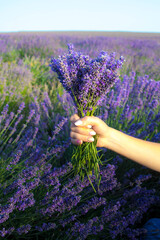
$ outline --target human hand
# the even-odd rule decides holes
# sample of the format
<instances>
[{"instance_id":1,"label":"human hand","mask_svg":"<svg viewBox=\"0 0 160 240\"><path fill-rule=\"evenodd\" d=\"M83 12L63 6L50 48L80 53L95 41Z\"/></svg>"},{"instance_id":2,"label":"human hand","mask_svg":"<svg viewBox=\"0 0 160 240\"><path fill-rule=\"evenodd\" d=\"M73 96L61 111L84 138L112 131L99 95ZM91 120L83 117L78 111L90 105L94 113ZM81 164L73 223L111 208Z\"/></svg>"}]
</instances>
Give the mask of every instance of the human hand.
<instances>
[{"instance_id":1,"label":"human hand","mask_svg":"<svg viewBox=\"0 0 160 240\"><path fill-rule=\"evenodd\" d=\"M79 145L83 143L84 142L93 142L94 138L92 137L97 134L98 138L97 145L95 146L100 147L108 147L109 139L110 139L111 129L106 123L99 118L98 117L90 116L86 116L80 119L80 118L77 114L73 114L70 119L71 123L71 133L70 131L71 142L76 145ZM92 132L93 134L93 135L91 134Z\"/></svg>"}]
</instances>

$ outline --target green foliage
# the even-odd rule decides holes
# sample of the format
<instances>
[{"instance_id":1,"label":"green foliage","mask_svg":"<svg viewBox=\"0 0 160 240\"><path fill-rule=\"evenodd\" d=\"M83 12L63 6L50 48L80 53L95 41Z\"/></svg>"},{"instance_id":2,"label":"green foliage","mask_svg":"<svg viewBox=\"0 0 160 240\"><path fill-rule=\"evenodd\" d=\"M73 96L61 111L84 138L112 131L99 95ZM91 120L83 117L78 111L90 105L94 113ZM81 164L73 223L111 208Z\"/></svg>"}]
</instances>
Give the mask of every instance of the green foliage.
<instances>
[{"instance_id":1,"label":"green foliage","mask_svg":"<svg viewBox=\"0 0 160 240\"><path fill-rule=\"evenodd\" d=\"M19 52L17 50L13 49L13 50L6 53L4 53L2 54L3 62L15 62L19 57Z\"/></svg>"}]
</instances>

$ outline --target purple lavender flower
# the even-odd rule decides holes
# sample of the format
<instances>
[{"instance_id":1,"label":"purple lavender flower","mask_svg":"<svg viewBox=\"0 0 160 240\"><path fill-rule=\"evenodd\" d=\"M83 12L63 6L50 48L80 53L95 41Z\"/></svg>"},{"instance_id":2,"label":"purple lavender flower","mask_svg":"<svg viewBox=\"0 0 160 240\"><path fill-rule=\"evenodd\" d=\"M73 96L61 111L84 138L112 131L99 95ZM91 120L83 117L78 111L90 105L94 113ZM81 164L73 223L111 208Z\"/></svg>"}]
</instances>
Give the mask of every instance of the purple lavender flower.
<instances>
[{"instance_id":1,"label":"purple lavender flower","mask_svg":"<svg viewBox=\"0 0 160 240\"><path fill-rule=\"evenodd\" d=\"M26 123L29 123L31 119L35 113L35 110L33 108L30 112L27 120Z\"/></svg>"},{"instance_id":2,"label":"purple lavender flower","mask_svg":"<svg viewBox=\"0 0 160 240\"><path fill-rule=\"evenodd\" d=\"M108 164L107 167L103 168L100 173L101 177L101 183L98 189L99 196L100 195L101 195L106 192L109 191L110 191L116 187L118 183L117 184L117 179L115 177L115 166L110 164Z\"/></svg>"},{"instance_id":3,"label":"purple lavender flower","mask_svg":"<svg viewBox=\"0 0 160 240\"><path fill-rule=\"evenodd\" d=\"M26 103L22 102L19 107L18 111L16 111L20 114L24 108L25 106L25 104Z\"/></svg>"},{"instance_id":4,"label":"purple lavender flower","mask_svg":"<svg viewBox=\"0 0 160 240\"><path fill-rule=\"evenodd\" d=\"M71 222L75 220L76 220L77 216L75 213L73 216L72 214L72 216L67 218L63 220L60 219L59 222L63 227L66 227L64 226Z\"/></svg>"},{"instance_id":5,"label":"purple lavender flower","mask_svg":"<svg viewBox=\"0 0 160 240\"><path fill-rule=\"evenodd\" d=\"M36 126L35 131L33 135L32 139L31 139L27 142L26 147L32 146L33 144L34 139L35 139L37 134L39 130Z\"/></svg>"},{"instance_id":6,"label":"purple lavender flower","mask_svg":"<svg viewBox=\"0 0 160 240\"><path fill-rule=\"evenodd\" d=\"M25 225L24 225L18 228L17 229L17 233L20 235L24 234L25 232L25 234L29 232L31 228L31 225L29 224Z\"/></svg>"},{"instance_id":7,"label":"purple lavender flower","mask_svg":"<svg viewBox=\"0 0 160 240\"><path fill-rule=\"evenodd\" d=\"M95 106L97 104L97 100L105 95L112 86L118 77L117 73L117 69L121 67L124 60L121 56L119 60L115 60L115 52L109 55L105 52L101 52L99 56L96 59L90 60L88 56L83 55L74 51L72 44L68 44L69 54L61 56L57 59L51 59L51 63L50 65L53 71L55 71L58 75L58 77L63 86L71 95L77 107L79 108L79 105L90 109L91 106Z\"/></svg>"},{"instance_id":8,"label":"purple lavender flower","mask_svg":"<svg viewBox=\"0 0 160 240\"><path fill-rule=\"evenodd\" d=\"M29 166L27 169L27 167L18 175L22 178L24 178L29 180L34 177L37 176L39 169L37 166Z\"/></svg>"},{"instance_id":9,"label":"purple lavender flower","mask_svg":"<svg viewBox=\"0 0 160 240\"><path fill-rule=\"evenodd\" d=\"M54 223L48 222L50 223L43 223L41 227L39 226L35 226L35 229L41 232L43 231L47 231L51 229L55 229L56 228L56 224Z\"/></svg>"},{"instance_id":10,"label":"purple lavender flower","mask_svg":"<svg viewBox=\"0 0 160 240\"><path fill-rule=\"evenodd\" d=\"M8 110L9 105L7 103L5 107L4 107L2 112L1 113L0 120L0 124L2 121L3 120L6 118Z\"/></svg>"},{"instance_id":11,"label":"purple lavender flower","mask_svg":"<svg viewBox=\"0 0 160 240\"><path fill-rule=\"evenodd\" d=\"M86 203L87 204L81 205L80 209L81 213L81 214L85 214L91 209L95 209L102 205L105 205L106 203L106 199L104 198L99 197L101 198L99 198L95 197L93 198Z\"/></svg>"},{"instance_id":12,"label":"purple lavender flower","mask_svg":"<svg viewBox=\"0 0 160 240\"><path fill-rule=\"evenodd\" d=\"M118 201L115 203L110 202L110 204L102 210L102 214L101 217L102 215L101 219L102 223L106 223L112 220L116 215L121 206L120 202Z\"/></svg>"},{"instance_id":13,"label":"purple lavender flower","mask_svg":"<svg viewBox=\"0 0 160 240\"><path fill-rule=\"evenodd\" d=\"M53 133L52 141L55 140L56 136L61 130L66 122L67 122L68 118L66 118L64 117L58 125L56 125L54 130Z\"/></svg>"},{"instance_id":14,"label":"purple lavender flower","mask_svg":"<svg viewBox=\"0 0 160 240\"><path fill-rule=\"evenodd\" d=\"M20 150L19 149L15 155L14 159L9 163L12 165L16 165L18 161L19 161L22 154L22 151Z\"/></svg>"},{"instance_id":15,"label":"purple lavender flower","mask_svg":"<svg viewBox=\"0 0 160 240\"><path fill-rule=\"evenodd\" d=\"M35 117L35 125L38 125L40 120L40 114L37 114Z\"/></svg>"},{"instance_id":16,"label":"purple lavender flower","mask_svg":"<svg viewBox=\"0 0 160 240\"><path fill-rule=\"evenodd\" d=\"M0 229L0 233L1 237L6 237L4 236L8 233L7 229L6 231L4 227L1 231Z\"/></svg>"},{"instance_id":17,"label":"purple lavender flower","mask_svg":"<svg viewBox=\"0 0 160 240\"><path fill-rule=\"evenodd\" d=\"M160 133L155 134L152 138L151 141L156 142L160 142Z\"/></svg>"},{"instance_id":18,"label":"purple lavender flower","mask_svg":"<svg viewBox=\"0 0 160 240\"><path fill-rule=\"evenodd\" d=\"M91 219L86 223L87 224L81 223L78 221L75 223L71 229L71 233L72 237L76 238L77 240L86 239L87 239L88 236L93 234L93 232L96 236L97 232L99 232L103 230L103 226L100 222L98 217L95 217Z\"/></svg>"},{"instance_id":19,"label":"purple lavender flower","mask_svg":"<svg viewBox=\"0 0 160 240\"><path fill-rule=\"evenodd\" d=\"M12 112L11 111L9 118L6 120L5 125L3 129L4 132L8 127L15 114Z\"/></svg>"},{"instance_id":20,"label":"purple lavender flower","mask_svg":"<svg viewBox=\"0 0 160 240\"><path fill-rule=\"evenodd\" d=\"M154 122L158 122L160 119L160 113L158 113L155 117L153 121Z\"/></svg>"}]
</instances>

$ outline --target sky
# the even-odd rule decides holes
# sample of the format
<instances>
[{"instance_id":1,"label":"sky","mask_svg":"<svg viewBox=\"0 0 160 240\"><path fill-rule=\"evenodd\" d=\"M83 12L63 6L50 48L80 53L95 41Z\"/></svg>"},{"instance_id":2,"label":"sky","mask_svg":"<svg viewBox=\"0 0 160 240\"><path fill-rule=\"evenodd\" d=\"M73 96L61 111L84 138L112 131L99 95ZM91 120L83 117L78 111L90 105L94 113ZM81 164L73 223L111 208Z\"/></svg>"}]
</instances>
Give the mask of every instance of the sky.
<instances>
[{"instance_id":1,"label":"sky","mask_svg":"<svg viewBox=\"0 0 160 240\"><path fill-rule=\"evenodd\" d=\"M26 0L0 0L0 32L30 31L102 31L116 31L151 32L160 32L160 0Z\"/></svg>"}]
</instances>

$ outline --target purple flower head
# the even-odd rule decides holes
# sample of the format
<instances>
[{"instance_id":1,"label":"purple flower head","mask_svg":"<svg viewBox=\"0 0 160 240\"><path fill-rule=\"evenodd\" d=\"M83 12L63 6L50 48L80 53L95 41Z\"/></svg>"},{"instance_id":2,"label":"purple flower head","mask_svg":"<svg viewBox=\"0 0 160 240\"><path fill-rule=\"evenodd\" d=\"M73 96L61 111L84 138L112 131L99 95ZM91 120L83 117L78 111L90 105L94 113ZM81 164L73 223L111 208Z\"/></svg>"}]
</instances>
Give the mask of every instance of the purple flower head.
<instances>
[{"instance_id":1,"label":"purple flower head","mask_svg":"<svg viewBox=\"0 0 160 240\"><path fill-rule=\"evenodd\" d=\"M24 108L25 106L25 104L26 103L22 102L19 107L18 111L16 111L20 114Z\"/></svg>"},{"instance_id":2,"label":"purple flower head","mask_svg":"<svg viewBox=\"0 0 160 240\"><path fill-rule=\"evenodd\" d=\"M0 122L1 124L1 121L5 119L7 116L8 109L9 105L7 103L5 107L4 106L2 113L1 111Z\"/></svg>"},{"instance_id":3,"label":"purple flower head","mask_svg":"<svg viewBox=\"0 0 160 240\"><path fill-rule=\"evenodd\" d=\"M121 67L125 58L121 57L117 61L115 58L115 53L111 53L110 55L106 52L101 52L97 58L91 59L87 56L82 55L81 53L75 52L72 44L68 44L68 49L69 53L59 57L58 59L52 58L50 66L53 71L57 73L59 79L65 89L69 92L73 99L78 109L83 105L83 109L91 111L91 107L97 106L97 101L105 95L113 85L118 78L117 70Z\"/></svg>"},{"instance_id":4,"label":"purple flower head","mask_svg":"<svg viewBox=\"0 0 160 240\"><path fill-rule=\"evenodd\" d=\"M13 159L10 163L10 164L15 165L18 163L22 154L22 151L20 150L18 150Z\"/></svg>"},{"instance_id":5,"label":"purple flower head","mask_svg":"<svg viewBox=\"0 0 160 240\"><path fill-rule=\"evenodd\" d=\"M55 229L56 228L56 224L54 223L49 222L47 225L47 223L43 223L42 227L36 226L35 225L35 229L41 232L43 231L47 231L51 229Z\"/></svg>"},{"instance_id":6,"label":"purple flower head","mask_svg":"<svg viewBox=\"0 0 160 240\"><path fill-rule=\"evenodd\" d=\"M21 235L25 233L26 234L30 231L31 227L31 225L29 224L25 225L24 225L18 228L17 227L17 232L20 236Z\"/></svg>"},{"instance_id":7,"label":"purple flower head","mask_svg":"<svg viewBox=\"0 0 160 240\"><path fill-rule=\"evenodd\" d=\"M34 109L30 111L28 118L26 122L29 123L31 119L35 113L35 110Z\"/></svg>"}]
</instances>

